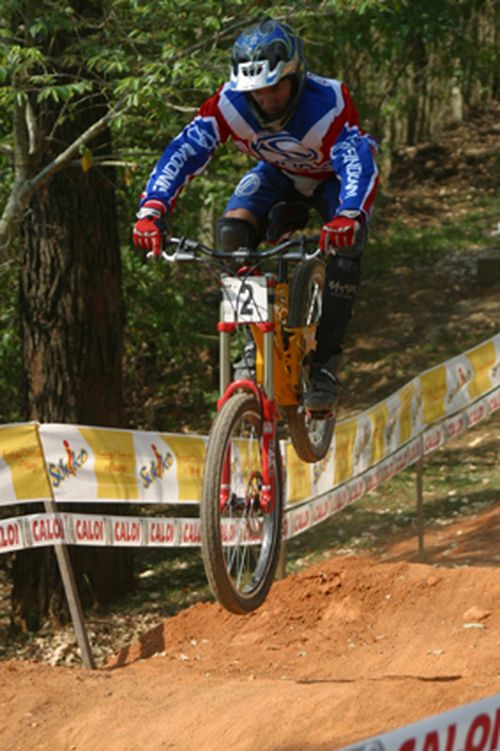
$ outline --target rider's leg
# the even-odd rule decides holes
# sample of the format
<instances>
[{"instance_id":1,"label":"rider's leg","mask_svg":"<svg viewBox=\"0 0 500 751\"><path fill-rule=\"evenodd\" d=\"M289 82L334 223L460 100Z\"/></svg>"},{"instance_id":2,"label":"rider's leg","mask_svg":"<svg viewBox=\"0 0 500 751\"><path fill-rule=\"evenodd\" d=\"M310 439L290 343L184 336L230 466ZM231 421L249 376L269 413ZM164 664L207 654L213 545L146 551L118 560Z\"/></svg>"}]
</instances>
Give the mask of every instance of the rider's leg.
<instances>
[{"instance_id":1,"label":"rider's leg","mask_svg":"<svg viewBox=\"0 0 500 751\"><path fill-rule=\"evenodd\" d=\"M311 383L304 400L305 407L312 411L331 411L335 409L339 392L339 385L337 375L341 365L343 345L357 292L361 282L361 259L366 240L366 226L353 247L340 249L328 258L325 279L322 313L316 336L317 342L311 373ZM328 181L321 197L322 201L318 206L324 219L330 219L334 214L338 204L338 183Z\"/></svg>"},{"instance_id":2,"label":"rider's leg","mask_svg":"<svg viewBox=\"0 0 500 751\"><path fill-rule=\"evenodd\" d=\"M282 199L290 184L289 180L273 166L264 162L260 162L241 179L226 206L224 214L217 222L217 247L227 252L231 252L242 246L255 247L265 234L269 212L276 202ZM256 354L254 340L250 336L244 346L242 357L234 366L234 380L255 378Z\"/></svg>"},{"instance_id":3,"label":"rider's leg","mask_svg":"<svg viewBox=\"0 0 500 751\"><path fill-rule=\"evenodd\" d=\"M227 212L218 220L216 230L216 244L218 249L227 252L232 252L241 247L257 247L259 240L258 220L254 213L246 209L234 209Z\"/></svg>"},{"instance_id":4,"label":"rider's leg","mask_svg":"<svg viewBox=\"0 0 500 751\"><path fill-rule=\"evenodd\" d=\"M254 168L244 175L236 187L225 208L223 217L218 222L223 224L229 220L233 227L242 229L244 225L257 233L257 243L264 237L267 228L269 213L274 205L285 198L291 186L291 181L282 173L271 164L264 162L258 162ZM220 234L218 228L218 239Z\"/></svg>"},{"instance_id":5,"label":"rider's leg","mask_svg":"<svg viewBox=\"0 0 500 751\"><path fill-rule=\"evenodd\" d=\"M326 270L322 314L317 333L317 345L312 366L310 387L304 399L305 406L312 411L334 411L338 397L339 389L337 374L341 364L343 343L351 316L354 302L361 279L361 270L360 265L361 251L358 256L335 255L329 258Z\"/></svg>"}]
</instances>

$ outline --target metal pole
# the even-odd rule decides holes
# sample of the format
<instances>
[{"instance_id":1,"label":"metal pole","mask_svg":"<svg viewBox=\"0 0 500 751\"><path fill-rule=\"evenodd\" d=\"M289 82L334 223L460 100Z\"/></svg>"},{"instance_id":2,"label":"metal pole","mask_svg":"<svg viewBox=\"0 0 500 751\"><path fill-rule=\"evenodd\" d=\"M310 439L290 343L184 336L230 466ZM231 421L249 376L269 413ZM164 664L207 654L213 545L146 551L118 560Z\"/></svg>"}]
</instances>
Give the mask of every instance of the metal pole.
<instances>
[{"instance_id":1,"label":"metal pole","mask_svg":"<svg viewBox=\"0 0 500 751\"><path fill-rule=\"evenodd\" d=\"M280 580L286 578L286 540L282 539L280 544L280 548L277 566L276 570L275 579Z\"/></svg>"},{"instance_id":2,"label":"metal pole","mask_svg":"<svg viewBox=\"0 0 500 751\"><path fill-rule=\"evenodd\" d=\"M424 528L423 505L423 457L421 455L416 464L416 478L417 500L416 512L418 540L418 547L419 559L423 560L425 556L424 543Z\"/></svg>"},{"instance_id":3,"label":"metal pole","mask_svg":"<svg viewBox=\"0 0 500 751\"><path fill-rule=\"evenodd\" d=\"M85 625L84 616L69 555L68 547L66 545L56 544L54 548L73 624L78 645L81 655L84 667L88 669L95 669L96 667ZM54 501L46 501L44 505L47 513L57 513L57 506Z\"/></svg>"},{"instance_id":4,"label":"metal pole","mask_svg":"<svg viewBox=\"0 0 500 751\"><path fill-rule=\"evenodd\" d=\"M85 669L95 669L95 663L85 626L84 616L69 555L67 545L55 544L54 548L73 624L78 645ZM44 506L47 513L59 513L54 498L44 501ZM51 488L50 480L46 465L45 456L39 434L39 430L37 428L37 438L46 473L48 487Z\"/></svg>"}]
</instances>

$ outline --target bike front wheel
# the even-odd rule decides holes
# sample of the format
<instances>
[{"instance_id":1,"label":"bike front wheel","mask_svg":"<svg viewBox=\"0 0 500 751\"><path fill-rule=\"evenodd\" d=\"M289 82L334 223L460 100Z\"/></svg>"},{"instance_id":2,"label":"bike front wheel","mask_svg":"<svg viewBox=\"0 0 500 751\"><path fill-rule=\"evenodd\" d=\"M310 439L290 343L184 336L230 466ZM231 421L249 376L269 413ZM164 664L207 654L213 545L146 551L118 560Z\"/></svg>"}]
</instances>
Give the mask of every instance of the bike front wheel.
<instances>
[{"instance_id":1,"label":"bike front wheel","mask_svg":"<svg viewBox=\"0 0 500 751\"><path fill-rule=\"evenodd\" d=\"M322 260L315 259L299 264L296 268L289 291L288 327L293 328L305 326L318 325L321 317L323 294L325 279L325 265ZM335 418L319 419L307 414L300 406L286 406L284 409L293 446L300 459L310 463L318 462L325 457L330 446L335 424ZM301 365L300 379L303 394L307 390L309 383L310 354L306 353Z\"/></svg>"},{"instance_id":2,"label":"bike front wheel","mask_svg":"<svg viewBox=\"0 0 500 751\"><path fill-rule=\"evenodd\" d=\"M283 486L279 450L276 442L272 467L274 475L274 495L270 510L265 511L262 506L263 475L262 458L262 418L260 406L254 395L249 393L238 393L225 402L215 419L208 439L200 509L202 555L208 581L217 600L229 611L239 614L249 613L261 605L268 593L273 581L279 554L283 508Z\"/></svg>"}]
</instances>

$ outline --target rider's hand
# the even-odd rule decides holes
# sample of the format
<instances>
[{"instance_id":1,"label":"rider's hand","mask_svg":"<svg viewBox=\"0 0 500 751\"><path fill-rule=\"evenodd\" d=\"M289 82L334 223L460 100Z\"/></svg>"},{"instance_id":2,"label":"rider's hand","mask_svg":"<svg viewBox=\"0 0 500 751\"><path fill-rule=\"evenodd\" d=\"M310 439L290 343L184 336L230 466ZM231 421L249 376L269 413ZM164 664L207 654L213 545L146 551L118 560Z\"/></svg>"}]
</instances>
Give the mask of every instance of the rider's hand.
<instances>
[{"instance_id":1,"label":"rider's hand","mask_svg":"<svg viewBox=\"0 0 500 751\"><path fill-rule=\"evenodd\" d=\"M362 212L351 210L345 210L338 215L332 220L324 225L321 231L320 240L320 247L323 252L327 253L333 251L337 248L350 247L356 243L363 218Z\"/></svg>"},{"instance_id":2,"label":"rider's hand","mask_svg":"<svg viewBox=\"0 0 500 751\"><path fill-rule=\"evenodd\" d=\"M162 237L165 230L164 216L166 212L165 207L161 201L151 199L145 202L139 210L136 216L137 220L133 229L133 241L136 246L146 250L151 251L155 254L161 254Z\"/></svg>"}]
</instances>

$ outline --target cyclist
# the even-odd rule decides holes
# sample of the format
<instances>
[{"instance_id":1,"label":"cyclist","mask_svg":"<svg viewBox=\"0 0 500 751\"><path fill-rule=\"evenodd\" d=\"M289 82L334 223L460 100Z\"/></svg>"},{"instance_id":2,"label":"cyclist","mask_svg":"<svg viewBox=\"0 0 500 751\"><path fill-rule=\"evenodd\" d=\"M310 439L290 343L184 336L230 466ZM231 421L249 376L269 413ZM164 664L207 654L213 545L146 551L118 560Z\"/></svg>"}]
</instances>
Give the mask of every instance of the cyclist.
<instances>
[{"instance_id":1,"label":"cyclist","mask_svg":"<svg viewBox=\"0 0 500 751\"><path fill-rule=\"evenodd\" d=\"M307 72L300 38L285 24L268 17L243 31L236 40L232 50L230 79L202 104L195 117L168 145L151 173L141 200L133 235L134 243L147 251L159 248L165 224L184 185L203 170L219 145L231 138L239 149L255 158L258 162L238 183L217 226L218 249L230 251L242 246L255 247L262 238L278 240L281 230L290 228L286 212L275 210L294 201L317 208L324 222L319 243L327 263L323 304L309 389L305 396L304 407L317 415L334 411L338 396L338 372L344 338L361 276L360 262L367 235L367 224L378 185L378 172L374 156L376 148L374 140L360 129L357 111L345 83ZM242 377L241 367L255 362L255 354L247 346L243 360L236 364L235 377ZM279 215L282 229L275 227L273 218ZM297 215L297 202L292 213Z\"/></svg>"}]
</instances>

